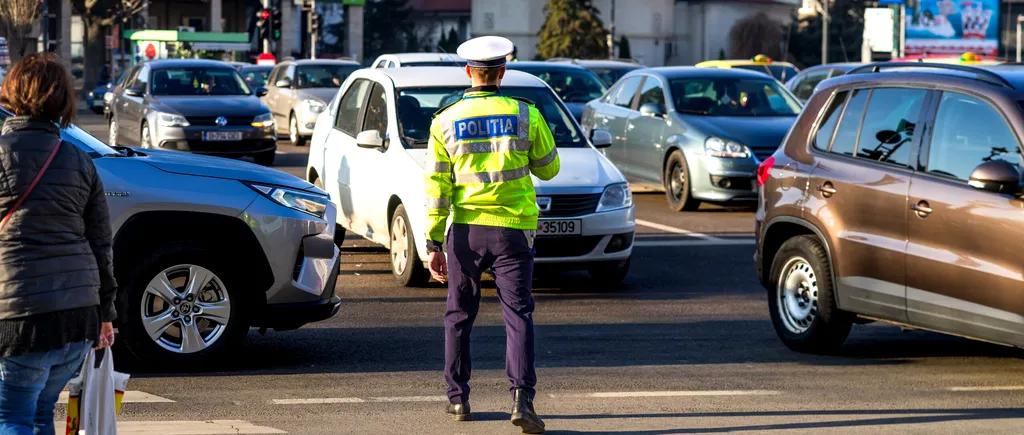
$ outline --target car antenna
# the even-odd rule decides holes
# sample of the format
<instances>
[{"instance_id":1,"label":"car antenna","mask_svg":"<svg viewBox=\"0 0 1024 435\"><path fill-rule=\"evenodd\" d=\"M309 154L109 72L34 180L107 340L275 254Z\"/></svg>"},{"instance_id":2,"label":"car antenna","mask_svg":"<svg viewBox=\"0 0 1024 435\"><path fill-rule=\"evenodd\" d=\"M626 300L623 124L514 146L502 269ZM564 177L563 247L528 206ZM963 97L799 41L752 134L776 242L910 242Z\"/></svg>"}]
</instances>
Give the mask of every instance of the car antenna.
<instances>
[{"instance_id":1,"label":"car antenna","mask_svg":"<svg viewBox=\"0 0 1024 435\"><path fill-rule=\"evenodd\" d=\"M446 58L456 66L462 68L460 67L464 66L455 61L452 57L442 46L438 45L437 48L441 50L446 56Z\"/></svg>"}]
</instances>

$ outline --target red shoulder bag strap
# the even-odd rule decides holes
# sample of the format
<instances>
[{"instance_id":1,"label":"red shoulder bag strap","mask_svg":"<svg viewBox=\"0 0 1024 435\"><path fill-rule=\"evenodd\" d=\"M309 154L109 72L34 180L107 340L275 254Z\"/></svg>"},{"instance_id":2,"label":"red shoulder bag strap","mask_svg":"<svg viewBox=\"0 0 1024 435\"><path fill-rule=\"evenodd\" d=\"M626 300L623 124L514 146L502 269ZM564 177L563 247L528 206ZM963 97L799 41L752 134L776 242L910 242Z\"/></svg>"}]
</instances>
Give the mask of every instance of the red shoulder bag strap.
<instances>
[{"instance_id":1,"label":"red shoulder bag strap","mask_svg":"<svg viewBox=\"0 0 1024 435\"><path fill-rule=\"evenodd\" d=\"M29 195L35 188L50 165L58 151L63 141L59 139L58 140L40 169L29 186L21 195L0 222L0 230L1 232L12 216L20 207Z\"/></svg>"}]
</instances>

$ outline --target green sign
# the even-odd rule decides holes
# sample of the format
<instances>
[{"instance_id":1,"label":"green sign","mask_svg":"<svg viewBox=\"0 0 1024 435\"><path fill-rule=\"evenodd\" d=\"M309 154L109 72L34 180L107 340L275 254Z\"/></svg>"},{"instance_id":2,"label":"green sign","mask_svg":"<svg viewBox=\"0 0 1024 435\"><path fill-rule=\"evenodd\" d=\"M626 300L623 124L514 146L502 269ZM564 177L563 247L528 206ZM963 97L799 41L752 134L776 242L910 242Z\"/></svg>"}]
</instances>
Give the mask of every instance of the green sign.
<instances>
[{"instance_id":1,"label":"green sign","mask_svg":"<svg viewBox=\"0 0 1024 435\"><path fill-rule=\"evenodd\" d=\"M343 5L348 5L361 6L365 5L365 0L342 0Z\"/></svg>"}]
</instances>

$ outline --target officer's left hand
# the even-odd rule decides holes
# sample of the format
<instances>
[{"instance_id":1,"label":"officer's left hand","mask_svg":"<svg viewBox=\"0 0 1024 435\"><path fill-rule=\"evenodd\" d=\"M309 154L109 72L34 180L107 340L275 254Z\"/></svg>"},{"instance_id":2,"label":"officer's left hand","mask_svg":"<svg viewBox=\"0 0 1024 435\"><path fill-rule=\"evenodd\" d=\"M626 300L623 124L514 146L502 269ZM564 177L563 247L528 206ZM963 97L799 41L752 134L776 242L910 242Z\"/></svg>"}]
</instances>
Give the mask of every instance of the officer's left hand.
<instances>
[{"instance_id":1,"label":"officer's left hand","mask_svg":"<svg viewBox=\"0 0 1024 435\"><path fill-rule=\"evenodd\" d=\"M430 273L434 279L442 283L446 283L448 274L446 257L443 252L434 252L430 252L428 257Z\"/></svg>"}]
</instances>

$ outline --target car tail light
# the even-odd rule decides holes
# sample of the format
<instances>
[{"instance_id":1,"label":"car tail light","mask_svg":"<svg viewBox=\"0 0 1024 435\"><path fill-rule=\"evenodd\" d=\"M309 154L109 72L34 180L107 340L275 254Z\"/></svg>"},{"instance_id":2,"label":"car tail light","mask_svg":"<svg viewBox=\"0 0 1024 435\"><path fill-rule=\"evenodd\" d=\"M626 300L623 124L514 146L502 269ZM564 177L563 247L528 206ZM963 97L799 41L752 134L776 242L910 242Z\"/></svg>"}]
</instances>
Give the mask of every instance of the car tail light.
<instances>
[{"instance_id":1,"label":"car tail light","mask_svg":"<svg viewBox=\"0 0 1024 435\"><path fill-rule=\"evenodd\" d=\"M758 187L763 186L769 178L772 169L775 161L774 157L767 157L759 166L757 170L757 183Z\"/></svg>"}]
</instances>

